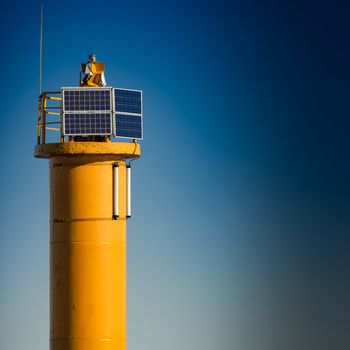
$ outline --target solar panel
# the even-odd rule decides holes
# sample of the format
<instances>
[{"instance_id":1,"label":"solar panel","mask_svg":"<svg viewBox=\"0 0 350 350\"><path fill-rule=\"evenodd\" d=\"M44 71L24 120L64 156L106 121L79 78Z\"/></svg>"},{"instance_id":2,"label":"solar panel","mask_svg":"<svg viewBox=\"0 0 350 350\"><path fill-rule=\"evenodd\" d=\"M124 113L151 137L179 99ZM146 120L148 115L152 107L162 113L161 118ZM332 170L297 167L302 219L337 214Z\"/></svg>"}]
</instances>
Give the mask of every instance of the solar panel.
<instances>
[{"instance_id":1,"label":"solar panel","mask_svg":"<svg viewBox=\"0 0 350 350\"><path fill-rule=\"evenodd\" d=\"M143 135L142 104L142 91L139 90L104 88L70 87L62 88L63 102L62 106L63 112L63 134L69 136L102 135L111 135L118 137L138 139L142 139ZM113 124L112 121L112 113L113 115Z\"/></svg>"},{"instance_id":2,"label":"solar panel","mask_svg":"<svg viewBox=\"0 0 350 350\"><path fill-rule=\"evenodd\" d=\"M115 102L115 112L120 113L128 113L142 114L142 92L137 90L120 89L116 89L114 90Z\"/></svg>"},{"instance_id":3,"label":"solar panel","mask_svg":"<svg viewBox=\"0 0 350 350\"><path fill-rule=\"evenodd\" d=\"M111 89L98 89L88 88L84 88L66 89L63 88L63 112L67 112L90 111L111 111L112 107L111 100Z\"/></svg>"},{"instance_id":4,"label":"solar panel","mask_svg":"<svg viewBox=\"0 0 350 350\"><path fill-rule=\"evenodd\" d=\"M121 137L137 139L142 139L142 116L140 115L117 114L116 114L115 117L115 131L114 133L116 137Z\"/></svg>"},{"instance_id":5,"label":"solar panel","mask_svg":"<svg viewBox=\"0 0 350 350\"><path fill-rule=\"evenodd\" d=\"M65 113L63 120L63 131L64 135L78 136L93 135L112 135L112 122L111 113Z\"/></svg>"}]
</instances>

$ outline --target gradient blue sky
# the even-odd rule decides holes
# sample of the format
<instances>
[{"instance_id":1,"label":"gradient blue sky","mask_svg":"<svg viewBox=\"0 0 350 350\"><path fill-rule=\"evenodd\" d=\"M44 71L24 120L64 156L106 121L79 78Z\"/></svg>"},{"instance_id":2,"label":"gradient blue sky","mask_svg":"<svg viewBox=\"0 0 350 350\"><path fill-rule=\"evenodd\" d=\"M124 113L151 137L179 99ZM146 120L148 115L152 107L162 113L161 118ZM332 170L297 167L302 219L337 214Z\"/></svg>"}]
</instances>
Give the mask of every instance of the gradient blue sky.
<instances>
[{"instance_id":1,"label":"gradient blue sky","mask_svg":"<svg viewBox=\"0 0 350 350\"><path fill-rule=\"evenodd\" d=\"M339 2L205 1L181 1L45 1L44 46L44 90L53 90L77 84L80 65L92 51L106 64L106 79L110 86L142 89L144 93L144 136L141 159L133 163L133 217L128 223L128 350L135 350L297 350L350 349L350 253L349 81L350 51L349 8ZM2 115L0 205L0 348L6 350L48 350L49 327L48 272L49 255L48 163L33 158L38 89L39 1L1 2L2 63L1 86Z\"/></svg>"}]
</instances>

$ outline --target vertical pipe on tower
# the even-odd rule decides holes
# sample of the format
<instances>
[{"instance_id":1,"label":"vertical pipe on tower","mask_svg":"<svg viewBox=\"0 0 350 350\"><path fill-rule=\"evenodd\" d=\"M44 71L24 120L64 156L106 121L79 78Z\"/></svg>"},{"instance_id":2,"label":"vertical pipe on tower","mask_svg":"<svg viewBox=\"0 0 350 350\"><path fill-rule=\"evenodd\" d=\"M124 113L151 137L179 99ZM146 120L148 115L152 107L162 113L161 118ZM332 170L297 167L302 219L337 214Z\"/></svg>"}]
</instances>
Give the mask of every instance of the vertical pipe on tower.
<instances>
[{"instance_id":1,"label":"vertical pipe on tower","mask_svg":"<svg viewBox=\"0 0 350 350\"><path fill-rule=\"evenodd\" d=\"M127 218L130 218L131 216L131 169L130 165L127 165L126 170L126 177L127 191L126 196L127 200L126 207L126 214Z\"/></svg>"},{"instance_id":2,"label":"vertical pipe on tower","mask_svg":"<svg viewBox=\"0 0 350 350\"><path fill-rule=\"evenodd\" d=\"M114 194L113 199L114 203L113 208L113 216L116 220L119 216L119 168L118 163L115 163L113 166L113 184Z\"/></svg>"}]
</instances>

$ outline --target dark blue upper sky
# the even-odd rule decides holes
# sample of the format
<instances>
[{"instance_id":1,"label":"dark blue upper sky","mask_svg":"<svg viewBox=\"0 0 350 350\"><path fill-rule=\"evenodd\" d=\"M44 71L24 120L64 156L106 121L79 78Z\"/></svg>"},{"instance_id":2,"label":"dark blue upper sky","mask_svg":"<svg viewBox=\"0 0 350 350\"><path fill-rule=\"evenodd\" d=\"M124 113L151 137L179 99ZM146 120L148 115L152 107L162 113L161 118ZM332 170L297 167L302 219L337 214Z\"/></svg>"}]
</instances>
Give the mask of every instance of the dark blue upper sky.
<instances>
[{"instance_id":1,"label":"dark blue upper sky","mask_svg":"<svg viewBox=\"0 0 350 350\"><path fill-rule=\"evenodd\" d=\"M211 349L230 350L349 349L350 238L349 93L350 32L349 7L343 2L203 1L181 1L45 1L44 36L44 91L77 85L81 63L93 51L106 66L106 77L109 86L142 89L144 94L144 136L141 159L133 164L133 218L128 223L128 349ZM33 158L39 77L39 1L1 3L2 63L1 85L2 115L0 205L1 230L0 237L0 347L7 350L48 348L48 162Z\"/></svg>"}]
</instances>

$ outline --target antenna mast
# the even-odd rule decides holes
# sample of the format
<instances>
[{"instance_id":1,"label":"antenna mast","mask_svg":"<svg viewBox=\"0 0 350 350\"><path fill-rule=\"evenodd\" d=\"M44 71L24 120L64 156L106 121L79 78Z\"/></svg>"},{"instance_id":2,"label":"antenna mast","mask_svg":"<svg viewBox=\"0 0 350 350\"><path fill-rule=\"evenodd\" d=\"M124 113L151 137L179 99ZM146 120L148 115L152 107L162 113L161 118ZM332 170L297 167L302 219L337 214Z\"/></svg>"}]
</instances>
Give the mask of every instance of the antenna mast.
<instances>
[{"instance_id":1,"label":"antenna mast","mask_svg":"<svg viewBox=\"0 0 350 350\"><path fill-rule=\"evenodd\" d=\"M42 92L42 51L43 33L43 4L41 5L40 18L40 75L39 80L40 92L40 96Z\"/></svg>"}]
</instances>

